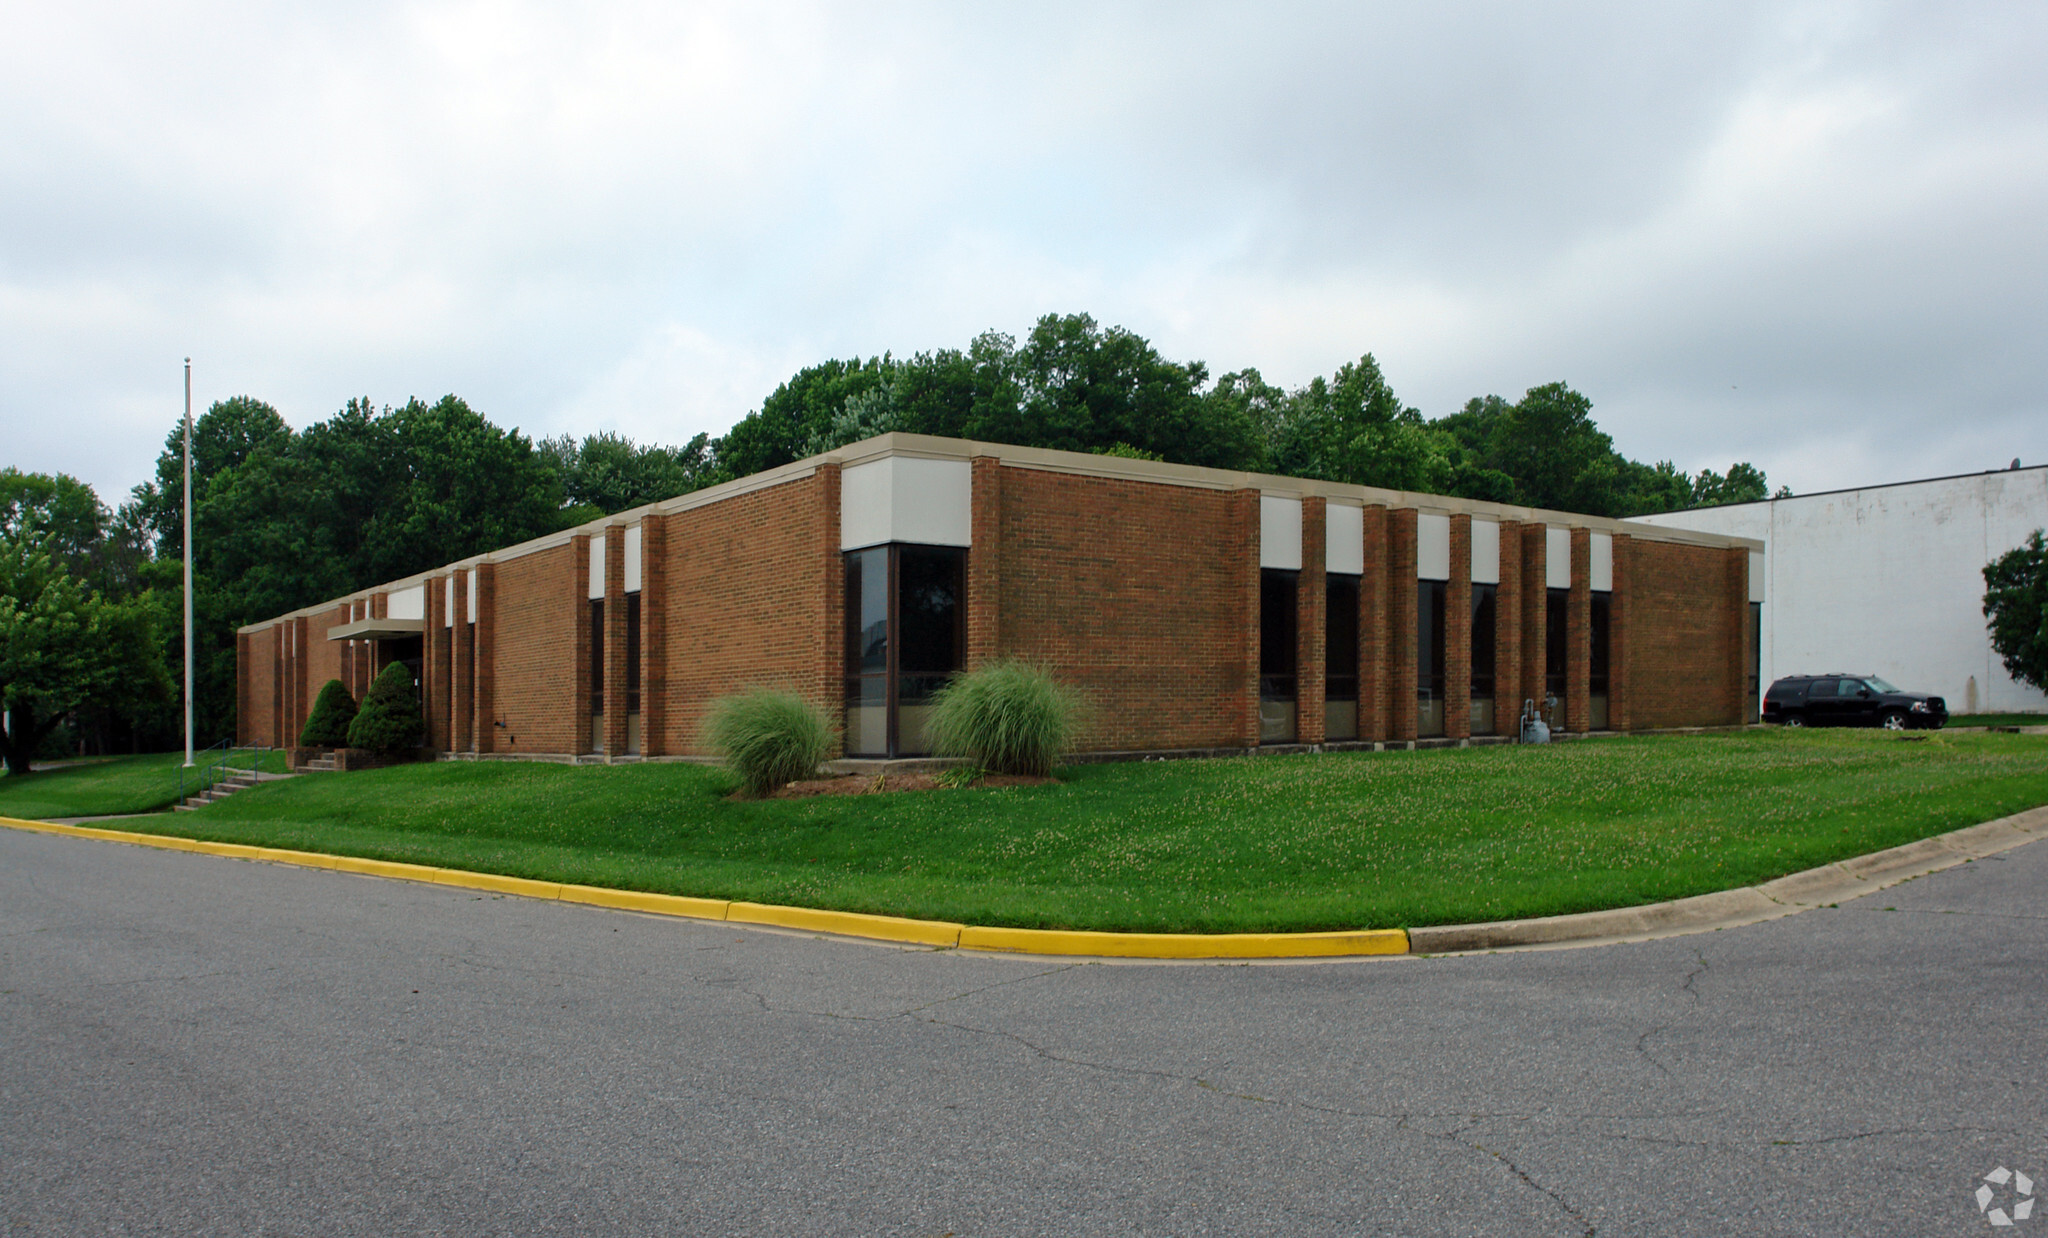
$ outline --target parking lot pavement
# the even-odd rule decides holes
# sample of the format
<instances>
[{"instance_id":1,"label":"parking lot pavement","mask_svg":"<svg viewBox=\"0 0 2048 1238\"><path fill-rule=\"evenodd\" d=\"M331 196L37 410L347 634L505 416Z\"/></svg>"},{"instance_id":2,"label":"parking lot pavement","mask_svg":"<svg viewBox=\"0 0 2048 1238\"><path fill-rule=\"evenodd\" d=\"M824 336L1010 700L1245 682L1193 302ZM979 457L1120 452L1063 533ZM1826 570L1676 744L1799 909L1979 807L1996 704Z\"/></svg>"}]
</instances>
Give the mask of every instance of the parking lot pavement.
<instances>
[{"instance_id":1,"label":"parking lot pavement","mask_svg":"<svg viewBox=\"0 0 2048 1238\"><path fill-rule=\"evenodd\" d=\"M1738 929L1631 945L1447 958L1266 965L1063 963L886 947L0 830L0 1217L5 1233L470 1234L1964 1234L1992 1229L1972 1192L1999 1165L2048 1185L2042 994L2048 990L2048 845L2031 845L1830 909ZM2018 1203L2018 1179L2007 1177L1987 1208Z\"/></svg>"}]
</instances>

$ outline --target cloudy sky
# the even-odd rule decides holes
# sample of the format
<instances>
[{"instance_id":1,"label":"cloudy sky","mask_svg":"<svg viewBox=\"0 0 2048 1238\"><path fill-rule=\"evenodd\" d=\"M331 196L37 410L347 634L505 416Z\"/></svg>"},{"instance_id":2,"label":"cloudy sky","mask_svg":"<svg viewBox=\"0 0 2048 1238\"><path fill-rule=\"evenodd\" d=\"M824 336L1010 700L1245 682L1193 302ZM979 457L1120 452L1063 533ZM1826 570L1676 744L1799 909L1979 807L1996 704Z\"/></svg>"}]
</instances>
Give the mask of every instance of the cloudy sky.
<instances>
[{"instance_id":1,"label":"cloudy sky","mask_svg":"<svg viewBox=\"0 0 2048 1238\"><path fill-rule=\"evenodd\" d=\"M1085 311L1221 372L1250 365L1289 387L1372 351L1403 398L1429 415L1559 378L1586 392L1622 452L1695 470L1748 458L1802 492L2048 459L2048 5L1702 4L897 5L395 3L198 5L12 2L0 53L0 464L80 475L113 501L146 476L181 407L181 358L194 357L197 402L251 393L303 426L362 394L381 404L451 392L533 436L610 429L662 443L725 429L797 367L826 357L959 346L989 327L1022 335L1041 313Z\"/></svg>"}]
</instances>

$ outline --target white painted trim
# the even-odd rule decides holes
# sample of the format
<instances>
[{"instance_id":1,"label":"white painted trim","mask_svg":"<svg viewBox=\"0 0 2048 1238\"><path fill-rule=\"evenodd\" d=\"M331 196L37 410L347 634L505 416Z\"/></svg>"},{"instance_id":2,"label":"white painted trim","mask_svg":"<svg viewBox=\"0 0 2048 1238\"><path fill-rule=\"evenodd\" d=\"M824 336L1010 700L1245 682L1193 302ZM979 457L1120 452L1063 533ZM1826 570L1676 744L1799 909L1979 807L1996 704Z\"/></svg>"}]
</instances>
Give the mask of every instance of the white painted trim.
<instances>
[{"instance_id":1,"label":"white painted trim","mask_svg":"<svg viewBox=\"0 0 2048 1238\"><path fill-rule=\"evenodd\" d=\"M1325 572L1353 575L1362 575L1364 564L1363 508L1346 504L1331 504L1326 508Z\"/></svg>"},{"instance_id":2,"label":"white painted trim","mask_svg":"<svg viewBox=\"0 0 2048 1238\"><path fill-rule=\"evenodd\" d=\"M842 469L840 491L840 538L842 551L893 542L957 546L971 546L972 520L972 466L968 460L946 460L907 456L889 456Z\"/></svg>"},{"instance_id":3,"label":"white painted trim","mask_svg":"<svg viewBox=\"0 0 2048 1238\"><path fill-rule=\"evenodd\" d=\"M1498 584L1500 580L1500 528L1498 522L1475 517L1471 522L1471 581L1475 584Z\"/></svg>"},{"instance_id":4,"label":"white painted trim","mask_svg":"<svg viewBox=\"0 0 2048 1238\"><path fill-rule=\"evenodd\" d=\"M1262 495L1260 503L1260 568L1300 571L1302 567L1303 517L1302 499Z\"/></svg>"},{"instance_id":5,"label":"white painted trim","mask_svg":"<svg viewBox=\"0 0 2048 1238\"><path fill-rule=\"evenodd\" d=\"M1545 584L1547 588L1569 588L1571 583L1571 564L1570 529L1551 526L1545 527L1546 574Z\"/></svg>"},{"instance_id":6,"label":"white painted trim","mask_svg":"<svg viewBox=\"0 0 2048 1238\"><path fill-rule=\"evenodd\" d=\"M1417 544L1416 551L1417 577L1423 580L1450 581L1450 515L1424 511L1417 514L1416 529Z\"/></svg>"},{"instance_id":7,"label":"white painted trim","mask_svg":"<svg viewBox=\"0 0 2048 1238\"><path fill-rule=\"evenodd\" d=\"M396 590L387 595L387 617L395 619L424 620L425 588L423 584L409 588Z\"/></svg>"},{"instance_id":8,"label":"white painted trim","mask_svg":"<svg viewBox=\"0 0 2048 1238\"><path fill-rule=\"evenodd\" d=\"M643 553L642 525L634 524L626 528L624 535L624 591L628 593L638 592L642 589L643 571L642 563Z\"/></svg>"},{"instance_id":9,"label":"white painted trim","mask_svg":"<svg viewBox=\"0 0 2048 1238\"><path fill-rule=\"evenodd\" d=\"M1749 555L1748 588L1748 600L1753 603L1761 603L1765 601L1766 575L1766 553L1759 551L1751 551Z\"/></svg>"},{"instance_id":10,"label":"white painted trim","mask_svg":"<svg viewBox=\"0 0 2048 1238\"><path fill-rule=\"evenodd\" d=\"M587 598L594 600L605 598L605 570L606 534L600 532L591 536L589 540L589 553L587 578Z\"/></svg>"},{"instance_id":11,"label":"white painted trim","mask_svg":"<svg viewBox=\"0 0 2048 1238\"><path fill-rule=\"evenodd\" d=\"M1613 592L1613 546L1611 534L1594 530L1590 535L1589 578L1589 589L1594 592Z\"/></svg>"}]
</instances>

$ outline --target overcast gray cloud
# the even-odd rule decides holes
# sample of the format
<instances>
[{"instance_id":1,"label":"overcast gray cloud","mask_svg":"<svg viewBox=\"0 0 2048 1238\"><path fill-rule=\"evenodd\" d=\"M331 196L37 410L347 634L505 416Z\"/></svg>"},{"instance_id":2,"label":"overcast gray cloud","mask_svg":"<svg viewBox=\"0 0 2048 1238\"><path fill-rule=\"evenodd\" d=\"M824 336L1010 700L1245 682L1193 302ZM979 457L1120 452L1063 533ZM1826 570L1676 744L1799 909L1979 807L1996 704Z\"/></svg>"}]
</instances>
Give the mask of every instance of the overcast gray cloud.
<instances>
[{"instance_id":1,"label":"overcast gray cloud","mask_svg":"<svg viewBox=\"0 0 2048 1238\"><path fill-rule=\"evenodd\" d=\"M1802 491L2047 459L2048 9L2038 5L1165 5L981 6L357 3L342 5L13 4L0 45L0 406L11 464L80 474L112 500L145 476L179 409L179 359L194 355L199 400L256 394L302 426L362 394L384 403L451 392L532 435L612 429L659 442L726 428L799 365L832 356L957 346L989 326L1021 334L1040 313L1085 310L1221 371L1250 365L1291 386L1371 350L1406 400L1437 416L1473 397L1563 378L1588 394L1623 452L1696 469L1748 458Z\"/></svg>"}]
</instances>

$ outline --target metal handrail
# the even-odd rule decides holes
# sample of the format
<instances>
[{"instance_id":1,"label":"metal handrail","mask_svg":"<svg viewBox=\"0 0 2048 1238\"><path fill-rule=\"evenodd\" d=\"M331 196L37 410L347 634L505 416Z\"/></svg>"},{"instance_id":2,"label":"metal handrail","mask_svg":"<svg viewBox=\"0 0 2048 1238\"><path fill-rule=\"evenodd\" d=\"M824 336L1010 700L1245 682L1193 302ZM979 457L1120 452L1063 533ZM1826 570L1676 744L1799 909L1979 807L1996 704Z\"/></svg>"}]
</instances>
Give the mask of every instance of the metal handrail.
<instances>
[{"instance_id":1,"label":"metal handrail","mask_svg":"<svg viewBox=\"0 0 2048 1238\"><path fill-rule=\"evenodd\" d=\"M251 779L260 779L260 764L265 754L274 750L264 745L238 745L224 739L196 754L193 768L180 767L180 789L177 803L184 803L190 796L205 794L236 771L234 762L239 754L248 753ZM212 758L202 762L201 757Z\"/></svg>"}]
</instances>

